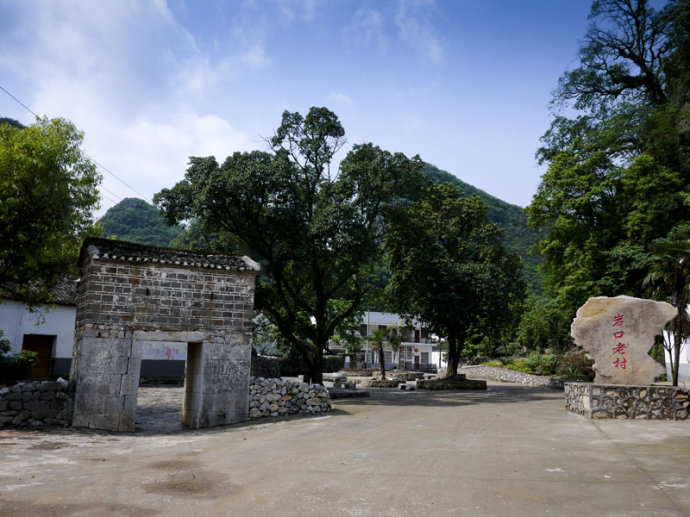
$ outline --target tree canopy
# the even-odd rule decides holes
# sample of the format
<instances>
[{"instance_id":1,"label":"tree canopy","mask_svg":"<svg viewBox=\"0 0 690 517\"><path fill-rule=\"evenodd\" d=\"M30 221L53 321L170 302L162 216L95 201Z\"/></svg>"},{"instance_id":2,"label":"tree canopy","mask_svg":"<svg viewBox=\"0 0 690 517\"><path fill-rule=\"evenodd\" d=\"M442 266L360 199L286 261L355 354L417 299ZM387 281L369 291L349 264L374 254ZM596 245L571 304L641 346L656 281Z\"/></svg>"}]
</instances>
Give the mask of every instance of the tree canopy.
<instances>
[{"instance_id":1,"label":"tree canopy","mask_svg":"<svg viewBox=\"0 0 690 517\"><path fill-rule=\"evenodd\" d=\"M474 330L481 328L483 334L490 334L510 321L515 302L522 299L524 291L519 257L506 251L502 243L502 232L498 226L488 221L486 217L487 206L476 196L464 198L458 188L448 184L434 184L423 187L416 201L393 209L387 222L385 248L391 275L388 292L397 310L409 318L416 318L436 334L446 337L448 342L448 376L456 373L464 343Z\"/></svg>"},{"instance_id":2,"label":"tree canopy","mask_svg":"<svg viewBox=\"0 0 690 517\"><path fill-rule=\"evenodd\" d=\"M0 124L0 237L3 244L0 250L0 289L3 295L29 302L44 300L47 291L66 273L76 268L76 260L83 238L93 227L92 212L98 205L97 186L101 179L94 164L81 149L83 134L66 120L42 118L24 129L11 124Z\"/></svg>"},{"instance_id":3,"label":"tree canopy","mask_svg":"<svg viewBox=\"0 0 690 517\"><path fill-rule=\"evenodd\" d=\"M321 382L323 353L336 327L357 311L368 290L368 275L376 264L380 251L382 212L404 195L404 189L418 174L422 161L384 151L371 144L355 145L342 162L337 173L330 168L333 156L343 146L345 133L336 115L325 108L311 108L306 116L284 111L281 124L269 142L273 152L234 153L221 165L212 157L192 157L184 181L155 195L155 201L170 223L196 218L209 230L229 233L237 238L241 249L261 262L262 268L256 291L256 308L265 313L293 348L300 353L306 365L305 380Z\"/></svg>"},{"instance_id":4,"label":"tree canopy","mask_svg":"<svg viewBox=\"0 0 690 517\"><path fill-rule=\"evenodd\" d=\"M527 212L530 225L547 233L536 249L542 257L547 287L570 316L589 296L627 294L640 296L643 292L642 281L655 258L651 250L652 242L658 238L687 234L690 218L687 193L690 180L690 156L688 144L688 33L688 2L670 0L662 10L655 10L647 0L595 0L592 5L589 28L580 49L580 65L562 75L555 97L555 105L564 106L576 116L556 115L536 156L549 167Z\"/></svg>"}]
</instances>

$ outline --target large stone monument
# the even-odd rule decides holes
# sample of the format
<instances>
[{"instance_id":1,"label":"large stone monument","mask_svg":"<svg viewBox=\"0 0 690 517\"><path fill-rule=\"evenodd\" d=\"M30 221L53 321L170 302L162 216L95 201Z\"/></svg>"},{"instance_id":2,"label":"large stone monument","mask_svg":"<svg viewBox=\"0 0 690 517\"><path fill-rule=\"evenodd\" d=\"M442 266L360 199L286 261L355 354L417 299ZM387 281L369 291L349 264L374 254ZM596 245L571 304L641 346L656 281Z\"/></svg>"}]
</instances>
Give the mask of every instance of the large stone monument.
<instances>
[{"instance_id":1,"label":"large stone monument","mask_svg":"<svg viewBox=\"0 0 690 517\"><path fill-rule=\"evenodd\" d=\"M74 405L72 426L119 431L133 431L143 343L153 341L174 341L187 343L187 353L182 423L194 428L208 427L242 421L248 419L248 396L250 371L254 284L259 265L245 257L215 253L201 253L101 239L87 239L82 248L80 258L81 277L78 290L75 342L69 383Z\"/></svg>"},{"instance_id":2,"label":"large stone monument","mask_svg":"<svg viewBox=\"0 0 690 517\"><path fill-rule=\"evenodd\" d=\"M566 408L592 418L687 418L689 397L680 390L663 386L652 386L653 381L665 372L665 368L648 355L656 336L662 333L665 325L677 315L677 310L668 303L623 296L590 298L578 311L571 327L571 333L577 345L582 347L594 362L593 368L596 374L594 384L584 383L566 383Z\"/></svg>"}]
</instances>

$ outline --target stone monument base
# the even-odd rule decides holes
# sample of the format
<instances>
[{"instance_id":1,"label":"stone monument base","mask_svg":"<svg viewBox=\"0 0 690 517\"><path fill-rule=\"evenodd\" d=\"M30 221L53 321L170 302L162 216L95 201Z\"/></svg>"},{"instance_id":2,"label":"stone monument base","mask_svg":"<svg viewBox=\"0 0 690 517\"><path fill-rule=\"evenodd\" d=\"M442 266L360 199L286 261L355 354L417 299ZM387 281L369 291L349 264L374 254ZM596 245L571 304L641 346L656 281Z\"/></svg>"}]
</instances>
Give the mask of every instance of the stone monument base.
<instances>
[{"instance_id":1,"label":"stone monument base","mask_svg":"<svg viewBox=\"0 0 690 517\"><path fill-rule=\"evenodd\" d=\"M632 419L665 420L684 420L688 418L690 403L690 393L686 390L676 387L662 386L601 385L592 383L573 382L565 384L566 410L580 414L588 418L601 419Z\"/></svg>"}]
</instances>

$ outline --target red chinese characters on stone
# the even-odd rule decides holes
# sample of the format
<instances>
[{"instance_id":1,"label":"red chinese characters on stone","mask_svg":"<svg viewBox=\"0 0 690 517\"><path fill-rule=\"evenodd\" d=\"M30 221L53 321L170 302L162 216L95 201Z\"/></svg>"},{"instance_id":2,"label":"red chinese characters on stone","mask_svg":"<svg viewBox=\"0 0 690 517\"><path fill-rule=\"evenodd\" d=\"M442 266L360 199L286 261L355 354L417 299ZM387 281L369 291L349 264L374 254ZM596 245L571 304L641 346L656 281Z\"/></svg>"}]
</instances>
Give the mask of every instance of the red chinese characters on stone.
<instances>
[{"instance_id":1,"label":"red chinese characters on stone","mask_svg":"<svg viewBox=\"0 0 690 517\"><path fill-rule=\"evenodd\" d=\"M619 341L616 345L612 347L612 352L613 356L626 354L626 343ZM615 368L624 370L627 369L627 358L616 357L612 364ZM616 314L614 317L614 322L612 327L624 327L624 318L623 314ZM622 330L613 331L613 336L616 340L620 340L625 336L625 332Z\"/></svg>"},{"instance_id":2,"label":"red chinese characters on stone","mask_svg":"<svg viewBox=\"0 0 690 517\"><path fill-rule=\"evenodd\" d=\"M614 367L620 369L626 369L627 367L627 359L625 358L617 358L613 363Z\"/></svg>"},{"instance_id":3,"label":"red chinese characters on stone","mask_svg":"<svg viewBox=\"0 0 690 517\"><path fill-rule=\"evenodd\" d=\"M623 355L625 354L625 350L627 345L624 343L620 343L620 341L617 345L612 348L613 353L615 354L619 354Z\"/></svg>"}]
</instances>

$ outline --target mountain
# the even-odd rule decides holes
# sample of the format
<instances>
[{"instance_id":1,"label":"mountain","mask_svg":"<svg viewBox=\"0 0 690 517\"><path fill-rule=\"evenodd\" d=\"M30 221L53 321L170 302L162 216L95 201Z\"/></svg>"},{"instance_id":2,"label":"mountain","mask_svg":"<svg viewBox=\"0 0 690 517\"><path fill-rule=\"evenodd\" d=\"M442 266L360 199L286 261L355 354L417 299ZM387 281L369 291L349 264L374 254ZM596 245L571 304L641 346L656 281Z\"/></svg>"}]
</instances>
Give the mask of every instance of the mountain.
<instances>
[{"instance_id":1,"label":"mountain","mask_svg":"<svg viewBox=\"0 0 690 517\"><path fill-rule=\"evenodd\" d=\"M104 231L105 236L138 243L162 246L169 246L171 242L183 230L178 226L167 226L162 216L157 209L142 199L136 198L126 198L119 203L109 209L99 221Z\"/></svg>"},{"instance_id":2,"label":"mountain","mask_svg":"<svg viewBox=\"0 0 690 517\"><path fill-rule=\"evenodd\" d=\"M452 174L426 162L422 172L434 181L441 183L450 183L458 186L465 196L469 197L476 194L488 205L487 215L490 220L504 229L504 243L507 249L519 254L525 266L525 277L530 289L537 293L541 293L541 275L538 271L539 259L529 253L531 246L539 237L539 233L528 227L527 218L521 207L506 202L494 197L479 189L464 182Z\"/></svg>"}]
</instances>

